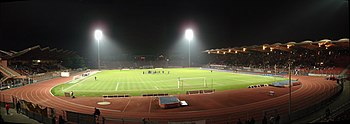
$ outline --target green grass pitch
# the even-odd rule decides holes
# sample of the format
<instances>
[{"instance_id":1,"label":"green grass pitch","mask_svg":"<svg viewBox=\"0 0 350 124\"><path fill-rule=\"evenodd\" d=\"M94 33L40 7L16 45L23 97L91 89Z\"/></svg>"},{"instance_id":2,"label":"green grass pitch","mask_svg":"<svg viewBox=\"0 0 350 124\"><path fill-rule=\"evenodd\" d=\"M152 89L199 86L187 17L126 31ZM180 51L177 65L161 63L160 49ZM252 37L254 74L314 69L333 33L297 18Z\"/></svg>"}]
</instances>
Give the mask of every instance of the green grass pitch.
<instances>
[{"instance_id":1,"label":"green grass pitch","mask_svg":"<svg viewBox=\"0 0 350 124\"><path fill-rule=\"evenodd\" d=\"M197 68L165 68L163 69L147 69L125 70L105 70L80 80L75 80L71 82L62 84L55 87L51 90L52 94L58 96L63 96L63 93L73 91L76 96L100 96L105 95L128 94L132 96L139 96L143 94L161 93L176 94L183 94L190 90L197 90L214 89L217 91L245 88L250 85L271 83L275 81L288 80L285 78L246 74L227 72L205 70ZM155 74L147 74L149 70L158 72ZM96 81L94 77L98 77Z\"/></svg>"}]
</instances>

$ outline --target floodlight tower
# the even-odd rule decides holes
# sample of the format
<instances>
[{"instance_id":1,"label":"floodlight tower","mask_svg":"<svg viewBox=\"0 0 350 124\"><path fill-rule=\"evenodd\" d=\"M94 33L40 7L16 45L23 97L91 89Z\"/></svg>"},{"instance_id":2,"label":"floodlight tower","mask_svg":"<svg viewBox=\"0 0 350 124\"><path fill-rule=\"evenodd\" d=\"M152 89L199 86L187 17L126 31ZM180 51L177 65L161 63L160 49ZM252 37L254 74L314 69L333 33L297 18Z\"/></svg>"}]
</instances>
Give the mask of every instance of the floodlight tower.
<instances>
[{"instance_id":1,"label":"floodlight tower","mask_svg":"<svg viewBox=\"0 0 350 124\"><path fill-rule=\"evenodd\" d=\"M191 65L190 52L190 43L193 38L193 33L192 29L187 29L185 32L185 38L188 40L189 44L189 68Z\"/></svg>"},{"instance_id":2,"label":"floodlight tower","mask_svg":"<svg viewBox=\"0 0 350 124\"><path fill-rule=\"evenodd\" d=\"M97 39L98 45L98 68L100 71L100 61L99 48L99 43L102 38L103 35L101 30L97 29L97 31L96 29L94 34L95 36L96 41Z\"/></svg>"}]
</instances>

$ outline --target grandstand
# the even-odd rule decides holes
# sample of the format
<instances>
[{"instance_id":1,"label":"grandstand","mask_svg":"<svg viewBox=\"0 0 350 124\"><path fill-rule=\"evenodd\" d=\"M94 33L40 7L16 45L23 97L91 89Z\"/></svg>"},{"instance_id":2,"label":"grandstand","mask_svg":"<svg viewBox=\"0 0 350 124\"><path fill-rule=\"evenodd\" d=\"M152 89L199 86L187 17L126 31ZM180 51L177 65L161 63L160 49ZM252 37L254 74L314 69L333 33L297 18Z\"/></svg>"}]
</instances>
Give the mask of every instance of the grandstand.
<instances>
[{"instance_id":1,"label":"grandstand","mask_svg":"<svg viewBox=\"0 0 350 124\"><path fill-rule=\"evenodd\" d=\"M27 84L60 76L60 71L67 70L67 68L62 65L65 58L69 58L73 56L77 56L76 52L61 49L59 50L55 48L51 49L48 47L42 48L38 45L19 51L11 51L7 52L0 49L0 58L1 64L0 62L1 82L1 89L20 86Z\"/></svg>"},{"instance_id":2,"label":"grandstand","mask_svg":"<svg viewBox=\"0 0 350 124\"><path fill-rule=\"evenodd\" d=\"M292 63L293 73L297 75L320 74L331 75L335 75L340 74L342 68L346 67L348 63L345 63L350 60L349 56L349 39L345 38L333 41L326 39L318 41L305 41L297 43L296 42L280 43L258 45L226 48L205 50L204 52L208 53L208 57L210 58L209 67L220 67L217 65L221 65L232 70L261 72L263 69L265 73L279 74L277 73L286 73L288 64L286 63Z\"/></svg>"},{"instance_id":3,"label":"grandstand","mask_svg":"<svg viewBox=\"0 0 350 124\"><path fill-rule=\"evenodd\" d=\"M294 75L317 76L326 77L325 80L337 80L337 83L343 88L344 79L349 79L349 71L344 68L349 68L349 63L350 59L349 54L349 39L345 38L344 39L334 40L330 40L326 39L318 41L305 41L297 43L296 42L280 43L258 45L226 48L205 50L205 51L211 59L209 63L206 67L218 69L228 69L236 72L263 73L267 73L272 75L281 74L283 75L288 74L288 64L292 65L290 73ZM314 121L312 122L341 122L349 120L349 109L342 106L348 106L349 104L348 99L346 98L345 103L341 106L336 106L337 110L333 111L331 115L323 115ZM327 107L341 93L342 90L335 95L328 98L331 99L320 102L320 107L308 107L304 112L313 109L313 113L316 110ZM280 87L288 87L288 81L273 82L271 86ZM292 86L299 85L302 83L297 80L291 80ZM299 114L307 116L307 114ZM344 100L338 100L344 102ZM326 105L321 105L326 103ZM349 93L343 92L347 94ZM343 95L347 97L349 96Z\"/></svg>"}]
</instances>

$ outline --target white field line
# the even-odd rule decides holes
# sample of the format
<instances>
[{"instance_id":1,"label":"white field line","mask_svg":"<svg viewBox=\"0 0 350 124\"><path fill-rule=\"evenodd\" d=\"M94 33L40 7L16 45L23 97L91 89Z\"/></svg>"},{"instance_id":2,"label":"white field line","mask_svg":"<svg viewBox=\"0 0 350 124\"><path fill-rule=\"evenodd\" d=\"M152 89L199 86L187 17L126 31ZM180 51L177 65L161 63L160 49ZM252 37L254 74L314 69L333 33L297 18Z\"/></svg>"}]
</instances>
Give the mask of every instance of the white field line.
<instances>
[{"instance_id":1,"label":"white field line","mask_svg":"<svg viewBox=\"0 0 350 124\"><path fill-rule=\"evenodd\" d=\"M207 77L192 77L190 78L180 78L180 80L185 80L198 79L205 79Z\"/></svg>"},{"instance_id":2,"label":"white field line","mask_svg":"<svg viewBox=\"0 0 350 124\"><path fill-rule=\"evenodd\" d=\"M115 90L75 90L73 91L80 92L115 92ZM163 90L161 91L166 90L178 90L178 88L174 88L171 87L167 88L162 88L157 90ZM140 91L140 89L133 89L131 90L118 90L121 91ZM141 89L144 91L151 91L156 90L154 88L156 87L152 88L154 89Z\"/></svg>"},{"instance_id":3,"label":"white field line","mask_svg":"<svg viewBox=\"0 0 350 124\"><path fill-rule=\"evenodd\" d=\"M246 80L234 79L233 78L234 81L243 82L250 82L252 81ZM243 83L237 83L240 84L245 84Z\"/></svg>"},{"instance_id":4,"label":"white field line","mask_svg":"<svg viewBox=\"0 0 350 124\"><path fill-rule=\"evenodd\" d=\"M158 90L159 88L157 86L153 86Z\"/></svg>"},{"instance_id":5,"label":"white field line","mask_svg":"<svg viewBox=\"0 0 350 124\"><path fill-rule=\"evenodd\" d=\"M71 88L78 84L81 84L79 83L83 82L92 76L91 74L90 76L85 78L71 86L70 86L62 90L65 91L66 91Z\"/></svg>"},{"instance_id":6,"label":"white field line","mask_svg":"<svg viewBox=\"0 0 350 124\"><path fill-rule=\"evenodd\" d=\"M145 85L145 84L141 78L140 76L137 76L138 81L142 82L143 83L139 86L144 87Z\"/></svg>"},{"instance_id":7,"label":"white field line","mask_svg":"<svg viewBox=\"0 0 350 124\"><path fill-rule=\"evenodd\" d=\"M135 82L131 82L134 83L154 83L161 82L159 83L166 82L177 81L177 79L174 79L162 80L155 81L148 78L147 80L149 81Z\"/></svg>"},{"instance_id":8,"label":"white field line","mask_svg":"<svg viewBox=\"0 0 350 124\"><path fill-rule=\"evenodd\" d=\"M116 85L115 91L118 91L119 83L117 83L117 87Z\"/></svg>"},{"instance_id":9,"label":"white field line","mask_svg":"<svg viewBox=\"0 0 350 124\"><path fill-rule=\"evenodd\" d=\"M62 90L65 91L80 83L83 82L89 78L91 78L91 77L101 71L97 71L99 72L94 72L92 73L88 76L83 79L80 80L75 84L71 86L64 89ZM76 75L75 74L75 76L76 76Z\"/></svg>"}]
</instances>

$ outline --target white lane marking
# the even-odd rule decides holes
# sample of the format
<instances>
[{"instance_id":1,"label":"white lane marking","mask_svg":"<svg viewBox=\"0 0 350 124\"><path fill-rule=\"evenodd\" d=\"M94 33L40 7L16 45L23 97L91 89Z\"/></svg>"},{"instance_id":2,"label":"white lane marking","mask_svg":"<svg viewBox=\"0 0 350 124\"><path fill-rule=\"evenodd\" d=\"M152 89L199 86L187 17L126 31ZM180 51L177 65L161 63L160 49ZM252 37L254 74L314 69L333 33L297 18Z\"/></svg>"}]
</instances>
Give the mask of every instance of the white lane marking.
<instances>
[{"instance_id":1,"label":"white lane marking","mask_svg":"<svg viewBox=\"0 0 350 124\"><path fill-rule=\"evenodd\" d=\"M117 87L116 85L115 91L118 91L119 83L117 83Z\"/></svg>"},{"instance_id":2,"label":"white lane marking","mask_svg":"<svg viewBox=\"0 0 350 124\"><path fill-rule=\"evenodd\" d=\"M127 104L124 108L122 112L125 112L126 109L130 103L131 99L130 97L129 100Z\"/></svg>"}]
</instances>

